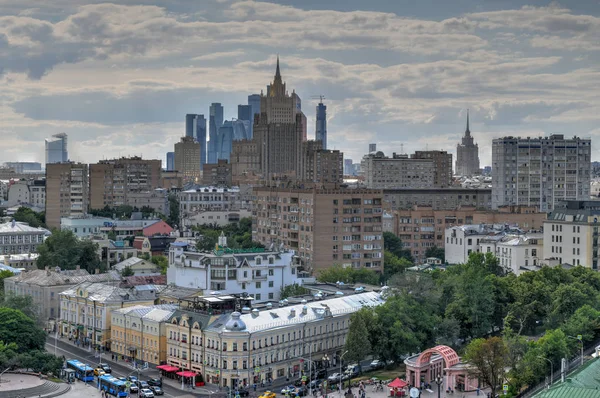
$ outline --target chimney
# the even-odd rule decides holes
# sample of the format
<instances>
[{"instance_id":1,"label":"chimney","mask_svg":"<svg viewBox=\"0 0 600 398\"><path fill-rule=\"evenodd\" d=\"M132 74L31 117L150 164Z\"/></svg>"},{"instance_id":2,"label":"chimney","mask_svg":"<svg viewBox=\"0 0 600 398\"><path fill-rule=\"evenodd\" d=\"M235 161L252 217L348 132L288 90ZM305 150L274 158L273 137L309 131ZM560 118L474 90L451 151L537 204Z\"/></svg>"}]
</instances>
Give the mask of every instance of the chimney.
<instances>
[{"instance_id":1,"label":"chimney","mask_svg":"<svg viewBox=\"0 0 600 398\"><path fill-rule=\"evenodd\" d=\"M296 316L296 312L294 308L293 307L290 311L290 317L294 317Z\"/></svg>"}]
</instances>

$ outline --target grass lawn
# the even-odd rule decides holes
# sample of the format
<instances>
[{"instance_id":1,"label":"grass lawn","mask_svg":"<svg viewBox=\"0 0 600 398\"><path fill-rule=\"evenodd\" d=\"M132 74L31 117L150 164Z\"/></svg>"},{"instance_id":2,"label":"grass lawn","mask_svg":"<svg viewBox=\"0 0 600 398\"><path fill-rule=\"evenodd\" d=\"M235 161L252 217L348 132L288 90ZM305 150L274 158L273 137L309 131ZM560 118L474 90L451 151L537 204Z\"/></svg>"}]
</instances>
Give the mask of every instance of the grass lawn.
<instances>
[{"instance_id":1,"label":"grass lawn","mask_svg":"<svg viewBox=\"0 0 600 398\"><path fill-rule=\"evenodd\" d=\"M406 365L402 364L391 368L385 367L387 368L364 372L361 376L351 380L354 382L358 382L362 380L366 380L375 377L378 379L383 380L395 379L397 377L404 378L405 374L405 366Z\"/></svg>"}]
</instances>

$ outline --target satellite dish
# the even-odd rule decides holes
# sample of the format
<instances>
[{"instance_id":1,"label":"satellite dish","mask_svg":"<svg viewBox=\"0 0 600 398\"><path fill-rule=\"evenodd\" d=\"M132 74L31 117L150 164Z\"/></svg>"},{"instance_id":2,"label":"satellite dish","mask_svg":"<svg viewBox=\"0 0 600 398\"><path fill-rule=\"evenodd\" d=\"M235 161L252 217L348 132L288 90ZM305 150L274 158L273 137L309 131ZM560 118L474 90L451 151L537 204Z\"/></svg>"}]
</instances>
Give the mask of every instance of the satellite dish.
<instances>
[{"instance_id":1,"label":"satellite dish","mask_svg":"<svg viewBox=\"0 0 600 398\"><path fill-rule=\"evenodd\" d=\"M415 387L412 387L409 392L410 397L413 398L419 398L420 394L420 390Z\"/></svg>"}]
</instances>

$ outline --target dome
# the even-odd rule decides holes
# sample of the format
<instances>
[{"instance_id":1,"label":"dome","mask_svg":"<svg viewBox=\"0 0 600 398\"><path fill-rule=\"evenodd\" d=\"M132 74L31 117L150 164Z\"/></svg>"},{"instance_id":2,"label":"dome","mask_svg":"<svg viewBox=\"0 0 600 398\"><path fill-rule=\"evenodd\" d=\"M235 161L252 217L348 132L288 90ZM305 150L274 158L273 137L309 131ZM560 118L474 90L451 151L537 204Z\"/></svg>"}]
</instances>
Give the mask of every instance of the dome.
<instances>
[{"instance_id":1,"label":"dome","mask_svg":"<svg viewBox=\"0 0 600 398\"><path fill-rule=\"evenodd\" d=\"M241 315L240 313L236 311L231 314L231 319L226 323L225 328L226 330L231 331L242 331L246 329L246 326L244 322L240 319Z\"/></svg>"}]
</instances>

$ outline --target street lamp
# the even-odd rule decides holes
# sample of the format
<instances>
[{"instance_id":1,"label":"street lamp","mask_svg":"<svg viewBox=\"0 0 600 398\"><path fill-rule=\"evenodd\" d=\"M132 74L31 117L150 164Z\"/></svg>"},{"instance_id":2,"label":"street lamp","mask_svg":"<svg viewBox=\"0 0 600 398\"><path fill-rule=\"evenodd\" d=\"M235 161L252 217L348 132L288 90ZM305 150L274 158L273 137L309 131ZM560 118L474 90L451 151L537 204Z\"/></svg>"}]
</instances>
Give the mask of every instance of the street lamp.
<instances>
[{"instance_id":1,"label":"street lamp","mask_svg":"<svg viewBox=\"0 0 600 398\"><path fill-rule=\"evenodd\" d=\"M579 341L581 345L581 357L580 364L583 365L583 344L582 335L578 335L577 337L571 336L566 336L569 338L574 339Z\"/></svg>"},{"instance_id":2,"label":"street lamp","mask_svg":"<svg viewBox=\"0 0 600 398\"><path fill-rule=\"evenodd\" d=\"M438 374L435 379L435 381L438 387L438 398L441 398L441 385L442 385L444 381L441 375L439 374Z\"/></svg>"},{"instance_id":3,"label":"street lamp","mask_svg":"<svg viewBox=\"0 0 600 398\"><path fill-rule=\"evenodd\" d=\"M340 377L339 386L339 392L341 396L342 390L342 369L343 358L348 352L348 350L347 349L340 357L340 366L339 379Z\"/></svg>"},{"instance_id":4,"label":"street lamp","mask_svg":"<svg viewBox=\"0 0 600 398\"><path fill-rule=\"evenodd\" d=\"M549 386L552 385L553 379L553 364L551 360L547 358L542 356L538 356L538 358L543 359L549 362L551 366L551 377L550 381Z\"/></svg>"}]
</instances>

